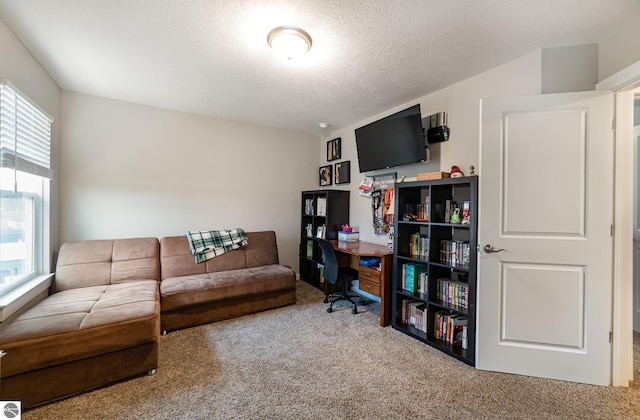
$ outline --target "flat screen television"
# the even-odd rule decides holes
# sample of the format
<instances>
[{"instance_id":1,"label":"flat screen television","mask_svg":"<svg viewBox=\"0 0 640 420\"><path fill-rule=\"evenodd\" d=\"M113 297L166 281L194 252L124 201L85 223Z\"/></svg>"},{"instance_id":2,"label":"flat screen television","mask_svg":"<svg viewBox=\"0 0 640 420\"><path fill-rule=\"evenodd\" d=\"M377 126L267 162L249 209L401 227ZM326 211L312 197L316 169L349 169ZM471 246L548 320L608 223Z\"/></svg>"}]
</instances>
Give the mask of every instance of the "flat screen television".
<instances>
[{"instance_id":1,"label":"flat screen television","mask_svg":"<svg viewBox=\"0 0 640 420\"><path fill-rule=\"evenodd\" d=\"M426 156L420 105L418 104L361 127L355 130L355 135L360 173L374 170L418 163L424 161Z\"/></svg>"}]
</instances>

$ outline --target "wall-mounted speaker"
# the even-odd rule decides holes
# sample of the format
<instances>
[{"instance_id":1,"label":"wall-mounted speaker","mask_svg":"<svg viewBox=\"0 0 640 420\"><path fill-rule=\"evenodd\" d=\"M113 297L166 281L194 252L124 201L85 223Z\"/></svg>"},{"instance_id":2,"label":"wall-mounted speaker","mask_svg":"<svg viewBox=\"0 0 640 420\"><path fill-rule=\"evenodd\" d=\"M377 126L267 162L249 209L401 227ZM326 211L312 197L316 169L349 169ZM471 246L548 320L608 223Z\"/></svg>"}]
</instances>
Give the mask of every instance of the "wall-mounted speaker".
<instances>
[{"instance_id":1,"label":"wall-mounted speaker","mask_svg":"<svg viewBox=\"0 0 640 420\"><path fill-rule=\"evenodd\" d=\"M450 129L446 126L436 126L438 127L433 127L427 130L427 139L428 143L435 143L447 141L449 139Z\"/></svg>"},{"instance_id":2,"label":"wall-mounted speaker","mask_svg":"<svg viewBox=\"0 0 640 420\"><path fill-rule=\"evenodd\" d=\"M440 113L433 114L423 119L423 126L426 131L426 143L436 143L448 141L450 133L450 129L447 125L447 116L446 112L438 112Z\"/></svg>"}]
</instances>

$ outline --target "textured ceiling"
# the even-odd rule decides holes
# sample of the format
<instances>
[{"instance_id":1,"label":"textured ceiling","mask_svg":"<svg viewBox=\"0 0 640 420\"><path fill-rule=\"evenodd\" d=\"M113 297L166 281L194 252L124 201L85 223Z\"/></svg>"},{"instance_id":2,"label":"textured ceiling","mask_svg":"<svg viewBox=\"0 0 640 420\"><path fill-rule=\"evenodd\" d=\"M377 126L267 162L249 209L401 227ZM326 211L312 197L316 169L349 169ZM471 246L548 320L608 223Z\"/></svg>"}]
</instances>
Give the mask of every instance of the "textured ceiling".
<instances>
[{"instance_id":1,"label":"textured ceiling","mask_svg":"<svg viewBox=\"0 0 640 420\"><path fill-rule=\"evenodd\" d=\"M319 122L328 122L334 129L353 124L541 48L596 43L627 19L640 14L640 0L264 0L1 0L0 16L46 69L62 89L209 116L320 134ZM272 28L282 25L298 25L313 37L313 49L301 59L287 62L267 47L266 36Z\"/></svg>"}]
</instances>

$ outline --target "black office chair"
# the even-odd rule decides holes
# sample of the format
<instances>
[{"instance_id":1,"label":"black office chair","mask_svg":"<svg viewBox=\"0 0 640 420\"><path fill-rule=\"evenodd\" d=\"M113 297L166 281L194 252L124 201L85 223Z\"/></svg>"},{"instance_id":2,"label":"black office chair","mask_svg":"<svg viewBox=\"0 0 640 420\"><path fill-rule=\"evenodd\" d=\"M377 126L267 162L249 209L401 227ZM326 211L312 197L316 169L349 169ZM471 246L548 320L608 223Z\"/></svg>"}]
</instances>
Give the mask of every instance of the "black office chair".
<instances>
[{"instance_id":1,"label":"black office chair","mask_svg":"<svg viewBox=\"0 0 640 420\"><path fill-rule=\"evenodd\" d=\"M342 292L330 294L324 298L324 303L331 303L326 312L331 313L333 310L333 304L340 300L346 300L353 305L352 314L357 314L357 305L351 298L357 298L364 299L360 296L355 294L348 294L348 287L351 281L358 279L358 271L348 267L339 268L338 260L332 245L328 240L319 238L314 238L319 245L321 249L324 260L323 278L328 282L334 285L341 282ZM333 298L333 300L328 299Z\"/></svg>"}]
</instances>

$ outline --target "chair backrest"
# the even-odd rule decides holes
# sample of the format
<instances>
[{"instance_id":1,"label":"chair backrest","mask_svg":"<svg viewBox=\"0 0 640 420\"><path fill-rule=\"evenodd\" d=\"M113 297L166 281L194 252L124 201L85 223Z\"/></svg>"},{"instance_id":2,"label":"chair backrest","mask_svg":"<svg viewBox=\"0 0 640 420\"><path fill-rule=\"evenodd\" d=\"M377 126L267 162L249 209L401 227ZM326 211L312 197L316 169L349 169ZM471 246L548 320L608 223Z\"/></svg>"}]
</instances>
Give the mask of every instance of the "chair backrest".
<instances>
[{"instance_id":1,"label":"chair backrest","mask_svg":"<svg viewBox=\"0 0 640 420\"><path fill-rule=\"evenodd\" d=\"M323 276L325 280L332 284L336 284L338 279L339 269L338 261L333 247L329 241L325 239L318 238L314 238L320 247L324 260Z\"/></svg>"}]
</instances>

